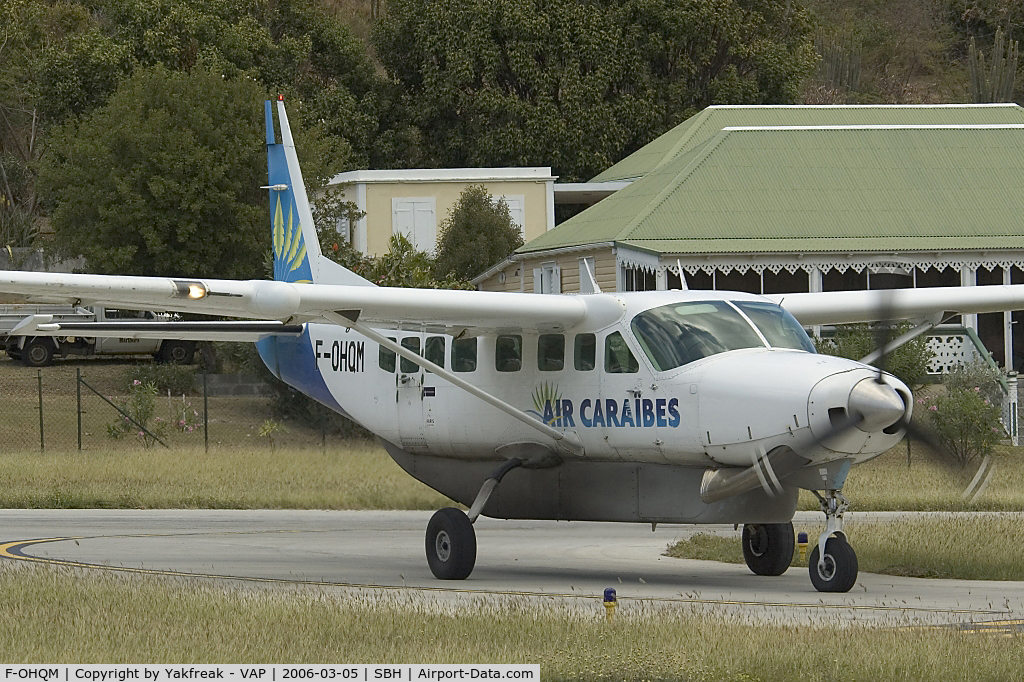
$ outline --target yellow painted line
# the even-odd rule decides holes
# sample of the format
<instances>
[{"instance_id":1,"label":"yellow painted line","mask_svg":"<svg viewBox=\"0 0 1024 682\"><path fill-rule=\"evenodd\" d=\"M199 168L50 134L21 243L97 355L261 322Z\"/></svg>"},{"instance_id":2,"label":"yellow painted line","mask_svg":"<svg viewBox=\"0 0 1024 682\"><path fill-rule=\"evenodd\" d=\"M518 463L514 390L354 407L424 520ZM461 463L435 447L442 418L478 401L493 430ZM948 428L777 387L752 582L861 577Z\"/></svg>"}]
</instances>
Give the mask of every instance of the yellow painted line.
<instances>
[{"instance_id":1,"label":"yellow painted line","mask_svg":"<svg viewBox=\"0 0 1024 682\"><path fill-rule=\"evenodd\" d=\"M88 539L162 537L173 537L211 535L243 535L280 533L327 532L323 531L279 530L275 531L233 531L155 534L133 534L101 536L73 536L14 541L0 544L0 558L67 567L147 575L225 580L266 584L280 584L388 591L410 591L480 595L561 598L571 599L601 600L603 595L506 590L370 584L337 581L290 579L189 572L170 569L150 569L139 567L115 566L70 560L32 556L22 552L25 548L40 544ZM974 615L981 614L1006 614L1007 610L965 609L948 609L910 606L784 602L768 602L748 600L709 599L679 597L641 597L619 596L619 601L670 603L698 605L745 606L784 608L894 612L913 612ZM950 626L911 626L904 629Z\"/></svg>"}]
</instances>

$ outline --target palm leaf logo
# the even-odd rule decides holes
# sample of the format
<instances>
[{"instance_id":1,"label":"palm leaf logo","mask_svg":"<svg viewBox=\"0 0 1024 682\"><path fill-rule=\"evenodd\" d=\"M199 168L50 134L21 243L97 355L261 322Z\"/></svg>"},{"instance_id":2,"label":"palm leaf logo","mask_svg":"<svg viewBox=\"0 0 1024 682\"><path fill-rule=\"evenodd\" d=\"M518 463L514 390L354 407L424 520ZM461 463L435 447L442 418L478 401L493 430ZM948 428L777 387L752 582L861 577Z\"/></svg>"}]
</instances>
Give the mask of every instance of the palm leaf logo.
<instances>
[{"instance_id":1,"label":"palm leaf logo","mask_svg":"<svg viewBox=\"0 0 1024 682\"><path fill-rule=\"evenodd\" d=\"M534 407L539 415L544 415L546 405L554 406L558 404L561 398L559 389L557 384L551 383L545 382L536 387L532 395ZM555 416L547 420L550 423L557 421L559 417ZM559 410L551 410L555 413Z\"/></svg>"}]
</instances>

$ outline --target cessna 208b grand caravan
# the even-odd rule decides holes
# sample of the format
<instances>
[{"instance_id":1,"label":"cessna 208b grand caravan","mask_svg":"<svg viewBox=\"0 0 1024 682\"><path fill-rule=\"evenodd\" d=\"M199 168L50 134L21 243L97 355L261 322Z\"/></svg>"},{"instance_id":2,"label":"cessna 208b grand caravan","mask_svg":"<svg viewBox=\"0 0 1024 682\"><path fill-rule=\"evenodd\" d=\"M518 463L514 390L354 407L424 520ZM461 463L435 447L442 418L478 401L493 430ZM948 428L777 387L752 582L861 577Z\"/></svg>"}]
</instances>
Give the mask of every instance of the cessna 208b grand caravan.
<instances>
[{"instance_id":1,"label":"cessna 208b grand caravan","mask_svg":"<svg viewBox=\"0 0 1024 682\"><path fill-rule=\"evenodd\" d=\"M276 102L281 139L277 141L271 101L265 104L275 281L259 281L1 272L0 290L37 300L187 312L247 319L222 322L64 324L38 316L24 320L18 334L141 337L256 341L263 362L283 381L376 433L393 459L410 474L469 509L440 509L427 524L425 547L429 568L438 579L467 579L477 561L474 522L480 514L507 519L550 519L656 523L743 523L742 544L747 565L757 575L779 575L789 567L794 549L793 519L799 488L816 492L827 522L809 558L810 579L817 590L847 592L857 579L857 559L843 530L843 486L851 466L892 448L904 437L912 406L911 390L894 376L859 362L816 354L804 326L872 321L880 311L919 323L912 333L921 333L952 313L975 313L1024 308L1024 285L890 291L881 305L878 292L807 293L767 296L718 291L600 292L573 296L377 287L321 255L283 103Z\"/></svg>"}]
</instances>

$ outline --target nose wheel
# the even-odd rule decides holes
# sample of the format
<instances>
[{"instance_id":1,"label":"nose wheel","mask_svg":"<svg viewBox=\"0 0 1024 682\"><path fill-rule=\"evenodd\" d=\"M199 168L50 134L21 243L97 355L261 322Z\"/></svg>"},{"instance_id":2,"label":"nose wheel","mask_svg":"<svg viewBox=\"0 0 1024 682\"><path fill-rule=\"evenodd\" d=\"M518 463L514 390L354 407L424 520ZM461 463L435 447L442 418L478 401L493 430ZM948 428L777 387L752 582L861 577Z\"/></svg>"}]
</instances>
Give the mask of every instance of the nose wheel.
<instances>
[{"instance_id":1,"label":"nose wheel","mask_svg":"<svg viewBox=\"0 0 1024 682\"><path fill-rule=\"evenodd\" d=\"M819 535L818 543L810 554L808 568L811 581L817 591L843 593L847 592L855 585L858 574L858 563L856 555L849 543L843 530L843 516L849 505L839 490L826 490L824 497L816 491L812 491L818 499L821 509L826 515L826 530Z\"/></svg>"}]
</instances>

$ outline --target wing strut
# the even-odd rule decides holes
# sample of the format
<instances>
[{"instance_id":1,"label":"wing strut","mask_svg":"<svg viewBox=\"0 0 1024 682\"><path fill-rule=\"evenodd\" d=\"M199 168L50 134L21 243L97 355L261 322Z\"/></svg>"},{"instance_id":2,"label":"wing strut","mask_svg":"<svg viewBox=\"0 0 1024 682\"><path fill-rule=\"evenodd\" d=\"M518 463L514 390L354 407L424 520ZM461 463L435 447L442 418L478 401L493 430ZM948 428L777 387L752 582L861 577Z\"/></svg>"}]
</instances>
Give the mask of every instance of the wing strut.
<instances>
[{"instance_id":1,"label":"wing strut","mask_svg":"<svg viewBox=\"0 0 1024 682\"><path fill-rule=\"evenodd\" d=\"M341 326L352 329L403 357L428 369L435 374L549 437L555 441L556 445L574 457L584 456L584 449L576 434L569 432L562 432L539 421L527 413L467 382L455 374L427 360L421 355L406 348L362 324L336 313L324 312L324 317Z\"/></svg>"}]
</instances>

